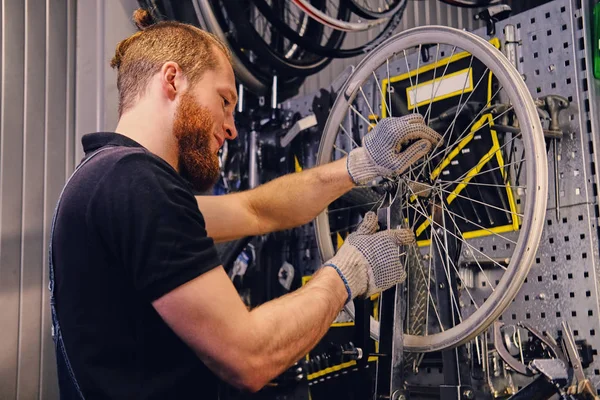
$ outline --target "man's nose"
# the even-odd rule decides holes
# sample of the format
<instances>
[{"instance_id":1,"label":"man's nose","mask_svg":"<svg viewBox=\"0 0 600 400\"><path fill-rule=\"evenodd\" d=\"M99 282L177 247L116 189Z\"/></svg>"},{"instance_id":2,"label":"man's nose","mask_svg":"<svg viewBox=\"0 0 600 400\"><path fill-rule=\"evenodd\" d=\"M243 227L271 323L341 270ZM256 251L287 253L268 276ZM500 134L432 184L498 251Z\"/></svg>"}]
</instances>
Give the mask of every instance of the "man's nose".
<instances>
[{"instance_id":1,"label":"man's nose","mask_svg":"<svg viewBox=\"0 0 600 400\"><path fill-rule=\"evenodd\" d=\"M231 140L237 138L238 134L237 130L234 123L232 122L225 122L224 127L225 135L226 139Z\"/></svg>"}]
</instances>

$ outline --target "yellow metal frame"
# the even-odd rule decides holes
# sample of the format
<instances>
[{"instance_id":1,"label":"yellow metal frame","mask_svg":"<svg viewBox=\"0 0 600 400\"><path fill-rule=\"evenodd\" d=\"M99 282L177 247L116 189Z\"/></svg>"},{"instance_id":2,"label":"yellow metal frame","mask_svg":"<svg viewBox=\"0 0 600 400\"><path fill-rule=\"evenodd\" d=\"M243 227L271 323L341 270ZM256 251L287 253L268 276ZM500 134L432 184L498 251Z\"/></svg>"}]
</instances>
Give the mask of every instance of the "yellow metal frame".
<instances>
[{"instance_id":1,"label":"yellow metal frame","mask_svg":"<svg viewBox=\"0 0 600 400\"><path fill-rule=\"evenodd\" d=\"M440 82L451 77L463 74L467 71L469 76L468 81L468 86L465 87L464 93L469 93L473 91L473 75L472 68L468 68L446 75L446 76L437 78L417 85L406 88L406 93L408 105L408 110L412 110L416 107L422 106L422 105L440 101L453 97L459 94L459 93L463 93L462 89L458 90L438 96L434 97L433 99L425 100L419 102L415 105L411 104L409 93L414 89L418 93L418 88L433 83L434 87L436 82Z\"/></svg>"}]
</instances>

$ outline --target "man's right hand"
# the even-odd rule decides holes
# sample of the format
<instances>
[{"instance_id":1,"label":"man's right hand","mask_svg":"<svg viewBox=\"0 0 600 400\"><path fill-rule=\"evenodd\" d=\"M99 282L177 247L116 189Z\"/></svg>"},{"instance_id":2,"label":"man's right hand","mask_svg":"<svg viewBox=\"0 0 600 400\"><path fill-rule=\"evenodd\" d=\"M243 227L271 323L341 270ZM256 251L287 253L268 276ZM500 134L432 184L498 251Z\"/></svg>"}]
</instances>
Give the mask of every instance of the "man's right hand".
<instances>
[{"instance_id":1,"label":"man's right hand","mask_svg":"<svg viewBox=\"0 0 600 400\"><path fill-rule=\"evenodd\" d=\"M332 259L324 264L335 269L345 283L348 294L348 301L358 296L368 296L385 290L406 280L406 273L404 267L400 262L399 251L399 246L415 244L415 237L411 229L395 229L378 232L379 227L376 214L368 211L357 231L347 237L343 245Z\"/></svg>"}]
</instances>

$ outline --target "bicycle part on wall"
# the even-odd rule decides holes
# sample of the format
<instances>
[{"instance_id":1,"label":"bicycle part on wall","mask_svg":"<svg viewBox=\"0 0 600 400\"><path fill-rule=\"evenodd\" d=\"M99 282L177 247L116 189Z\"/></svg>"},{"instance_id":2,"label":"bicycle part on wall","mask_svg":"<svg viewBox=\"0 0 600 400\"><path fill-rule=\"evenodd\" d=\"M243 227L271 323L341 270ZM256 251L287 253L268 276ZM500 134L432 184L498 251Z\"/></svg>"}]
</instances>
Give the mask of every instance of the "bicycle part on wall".
<instances>
[{"instance_id":1,"label":"bicycle part on wall","mask_svg":"<svg viewBox=\"0 0 600 400\"><path fill-rule=\"evenodd\" d=\"M479 8L488 6L502 3L503 0L439 0L450 5L459 7L472 8Z\"/></svg>"},{"instance_id":2,"label":"bicycle part on wall","mask_svg":"<svg viewBox=\"0 0 600 400\"><path fill-rule=\"evenodd\" d=\"M331 59L326 57L318 56L306 51L291 41L281 36L255 6L251 0L223 0L227 17L231 22L229 26L231 35L235 35L238 39L241 46L253 50L256 55L280 75L284 76L298 74L304 76L314 74L328 65ZM274 1L271 6L273 12L278 14L285 23L304 37L316 38L317 41L322 36L323 26L303 13L298 13L286 3L281 4ZM338 47L343 39L343 34L338 34L330 38L328 45L332 47ZM316 6L320 8L325 7L325 0L315 1Z\"/></svg>"},{"instance_id":3,"label":"bicycle part on wall","mask_svg":"<svg viewBox=\"0 0 600 400\"><path fill-rule=\"evenodd\" d=\"M275 13L272 8L266 0L253 0L254 5L259 9L262 14L277 30L279 34L301 47L315 54L326 57L335 58L347 58L367 53L392 35L393 31L399 24L407 4L409 0L401 0L399 4L393 9L398 9L391 17L386 18L384 22L373 27L369 30L371 38L357 46L352 48L348 48L341 45L337 47L331 45L331 39L337 33L342 32L324 24L323 33L322 38L314 38L304 37L286 24L285 20ZM329 15L334 15L336 20L342 21L346 21L354 17L347 5L346 0L327 0L325 10ZM345 31L347 40L349 35L356 34L351 32ZM297 0L285 0L288 2Z\"/></svg>"}]
</instances>

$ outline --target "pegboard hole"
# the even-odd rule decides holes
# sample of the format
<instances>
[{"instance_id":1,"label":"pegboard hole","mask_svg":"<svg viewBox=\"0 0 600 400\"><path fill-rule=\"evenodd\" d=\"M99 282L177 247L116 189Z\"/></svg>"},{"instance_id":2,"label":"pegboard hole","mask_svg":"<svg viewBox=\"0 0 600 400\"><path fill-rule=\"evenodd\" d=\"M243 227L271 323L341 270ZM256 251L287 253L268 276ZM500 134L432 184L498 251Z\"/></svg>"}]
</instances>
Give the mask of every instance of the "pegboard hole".
<instances>
[{"instance_id":1,"label":"pegboard hole","mask_svg":"<svg viewBox=\"0 0 600 400\"><path fill-rule=\"evenodd\" d=\"M525 301L529 301L529 295L525 295L524 297Z\"/></svg>"},{"instance_id":2,"label":"pegboard hole","mask_svg":"<svg viewBox=\"0 0 600 400\"><path fill-rule=\"evenodd\" d=\"M555 274L552 275L552 280L557 280L557 275Z\"/></svg>"},{"instance_id":3,"label":"pegboard hole","mask_svg":"<svg viewBox=\"0 0 600 400\"><path fill-rule=\"evenodd\" d=\"M578 218L579 221L582 221L583 219L583 215L579 215Z\"/></svg>"},{"instance_id":4,"label":"pegboard hole","mask_svg":"<svg viewBox=\"0 0 600 400\"><path fill-rule=\"evenodd\" d=\"M554 89L556 88L556 83L554 82L551 83L551 88Z\"/></svg>"},{"instance_id":5,"label":"pegboard hole","mask_svg":"<svg viewBox=\"0 0 600 400\"><path fill-rule=\"evenodd\" d=\"M568 279L573 279L573 274L572 273L568 273Z\"/></svg>"},{"instance_id":6,"label":"pegboard hole","mask_svg":"<svg viewBox=\"0 0 600 400\"><path fill-rule=\"evenodd\" d=\"M593 310L588 310L588 316L593 316Z\"/></svg>"},{"instance_id":7,"label":"pegboard hole","mask_svg":"<svg viewBox=\"0 0 600 400\"><path fill-rule=\"evenodd\" d=\"M566 84L569 85L571 84L572 80L571 78L567 78L566 80Z\"/></svg>"},{"instance_id":8,"label":"pegboard hole","mask_svg":"<svg viewBox=\"0 0 600 400\"><path fill-rule=\"evenodd\" d=\"M591 297L591 291L587 290L586 293L586 297Z\"/></svg>"},{"instance_id":9,"label":"pegboard hole","mask_svg":"<svg viewBox=\"0 0 600 400\"><path fill-rule=\"evenodd\" d=\"M546 19L550 18L550 14L551 15L548 11L545 15Z\"/></svg>"},{"instance_id":10,"label":"pegboard hole","mask_svg":"<svg viewBox=\"0 0 600 400\"><path fill-rule=\"evenodd\" d=\"M567 223L568 221L566 217L562 218L562 223Z\"/></svg>"},{"instance_id":11,"label":"pegboard hole","mask_svg":"<svg viewBox=\"0 0 600 400\"><path fill-rule=\"evenodd\" d=\"M562 6L560 9L561 13L564 13L566 11L566 7Z\"/></svg>"},{"instance_id":12,"label":"pegboard hole","mask_svg":"<svg viewBox=\"0 0 600 400\"><path fill-rule=\"evenodd\" d=\"M566 49L569 47L569 43L568 42L564 42L563 44L563 48Z\"/></svg>"},{"instance_id":13,"label":"pegboard hole","mask_svg":"<svg viewBox=\"0 0 600 400\"><path fill-rule=\"evenodd\" d=\"M561 313L560 312L556 312L556 317L559 318L561 317Z\"/></svg>"},{"instance_id":14,"label":"pegboard hole","mask_svg":"<svg viewBox=\"0 0 600 400\"><path fill-rule=\"evenodd\" d=\"M586 259L587 257L587 253L582 253L582 259Z\"/></svg>"},{"instance_id":15,"label":"pegboard hole","mask_svg":"<svg viewBox=\"0 0 600 400\"><path fill-rule=\"evenodd\" d=\"M539 264L540 262L540 258L538 258L540 257L536 258L536 264Z\"/></svg>"},{"instance_id":16,"label":"pegboard hole","mask_svg":"<svg viewBox=\"0 0 600 400\"><path fill-rule=\"evenodd\" d=\"M552 31L551 30L547 30L546 34L548 35L546 36L551 36L552 35Z\"/></svg>"},{"instance_id":17,"label":"pegboard hole","mask_svg":"<svg viewBox=\"0 0 600 400\"><path fill-rule=\"evenodd\" d=\"M542 282L543 279L542 276L538 276L538 278L537 276L538 282Z\"/></svg>"},{"instance_id":18,"label":"pegboard hole","mask_svg":"<svg viewBox=\"0 0 600 400\"><path fill-rule=\"evenodd\" d=\"M589 272L585 271L584 274L584 278L589 278Z\"/></svg>"},{"instance_id":19,"label":"pegboard hole","mask_svg":"<svg viewBox=\"0 0 600 400\"><path fill-rule=\"evenodd\" d=\"M566 260L569 261L571 260L571 255L567 254L566 256Z\"/></svg>"},{"instance_id":20,"label":"pegboard hole","mask_svg":"<svg viewBox=\"0 0 600 400\"><path fill-rule=\"evenodd\" d=\"M546 315L545 316L545 312L541 312L540 316L543 320L544 319Z\"/></svg>"},{"instance_id":21,"label":"pegboard hole","mask_svg":"<svg viewBox=\"0 0 600 400\"><path fill-rule=\"evenodd\" d=\"M554 293L554 297L555 299L559 299L560 298L560 294L558 293Z\"/></svg>"},{"instance_id":22,"label":"pegboard hole","mask_svg":"<svg viewBox=\"0 0 600 400\"><path fill-rule=\"evenodd\" d=\"M552 220L547 220L548 227L549 226L553 225L552 224Z\"/></svg>"},{"instance_id":23,"label":"pegboard hole","mask_svg":"<svg viewBox=\"0 0 600 400\"><path fill-rule=\"evenodd\" d=\"M537 39L537 35L534 35L531 37L532 41L536 41Z\"/></svg>"},{"instance_id":24,"label":"pegboard hole","mask_svg":"<svg viewBox=\"0 0 600 400\"><path fill-rule=\"evenodd\" d=\"M554 243L554 240L551 236L549 239L549 243L552 244Z\"/></svg>"},{"instance_id":25,"label":"pegboard hole","mask_svg":"<svg viewBox=\"0 0 600 400\"><path fill-rule=\"evenodd\" d=\"M530 313L526 313L526 319L530 319L531 316Z\"/></svg>"},{"instance_id":26,"label":"pegboard hole","mask_svg":"<svg viewBox=\"0 0 600 400\"><path fill-rule=\"evenodd\" d=\"M497 250L497 246L495 245L492 246L493 251L496 251Z\"/></svg>"},{"instance_id":27,"label":"pegboard hole","mask_svg":"<svg viewBox=\"0 0 600 400\"><path fill-rule=\"evenodd\" d=\"M531 18L530 21L531 24L533 24L537 21L536 20L535 18Z\"/></svg>"},{"instance_id":28,"label":"pegboard hole","mask_svg":"<svg viewBox=\"0 0 600 400\"><path fill-rule=\"evenodd\" d=\"M572 311L571 315L572 313L572 317L576 317L577 315L576 311Z\"/></svg>"},{"instance_id":29,"label":"pegboard hole","mask_svg":"<svg viewBox=\"0 0 600 400\"><path fill-rule=\"evenodd\" d=\"M517 29L520 29L521 28L521 24L519 23L517 23Z\"/></svg>"},{"instance_id":30,"label":"pegboard hole","mask_svg":"<svg viewBox=\"0 0 600 400\"><path fill-rule=\"evenodd\" d=\"M512 320L516 320L516 314L512 314L511 318L512 316Z\"/></svg>"},{"instance_id":31,"label":"pegboard hole","mask_svg":"<svg viewBox=\"0 0 600 400\"><path fill-rule=\"evenodd\" d=\"M505 246L506 249L510 249L510 243L506 243Z\"/></svg>"},{"instance_id":32,"label":"pegboard hole","mask_svg":"<svg viewBox=\"0 0 600 400\"><path fill-rule=\"evenodd\" d=\"M570 60L565 60L564 65L565 63L565 67L569 67L570 65Z\"/></svg>"},{"instance_id":33,"label":"pegboard hole","mask_svg":"<svg viewBox=\"0 0 600 400\"><path fill-rule=\"evenodd\" d=\"M575 293L574 292L570 292L570 298L574 298L575 297Z\"/></svg>"},{"instance_id":34,"label":"pegboard hole","mask_svg":"<svg viewBox=\"0 0 600 400\"><path fill-rule=\"evenodd\" d=\"M533 55L534 58L538 58L539 57L539 53L538 52L534 52Z\"/></svg>"},{"instance_id":35,"label":"pegboard hole","mask_svg":"<svg viewBox=\"0 0 600 400\"><path fill-rule=\"evenodd\" d=\"M556 260L555 256L551 256L551 262L555 262Z\"/></svg>"},{"instance_id":36,"label":"pegboard hole","mask_svg":"<svg viewBox=\"0 0 600 400\"><path fill-rule=\"evenodd\" d=\"M569 237L567 236L565 236L564 239L565 242L568 242L569 241Z\"/></svg>"},{"instance_id":37,"label":"pegboard hole","mask_svg":"<svg viewBox=\"0 0 600 400\"><path fill-rule=\"evenodd\" d=\"M540 74L540 72L538 68L537 70L536 68L535 73L536 76Z\"/></svg>"},{"instance_id":38,"label":"pegboard hole","mask_svg":"<svg viewBox=\"0 0 600 400\"><path fill-rule=\"evenodd\" d=\"M585 239L585 234L580 234L580 238L581 240Z\"/></svg>"},{"instance_id":39,"label":"pegboard hole","mask_svg":"<svg viewBox=\"0 0 600 400\"><path fill-rule=\"evenodd\" d=\"M578 330L574 330L573 332L574 336L579 336L579 334Z\"/></svg>"}]
</instances>

